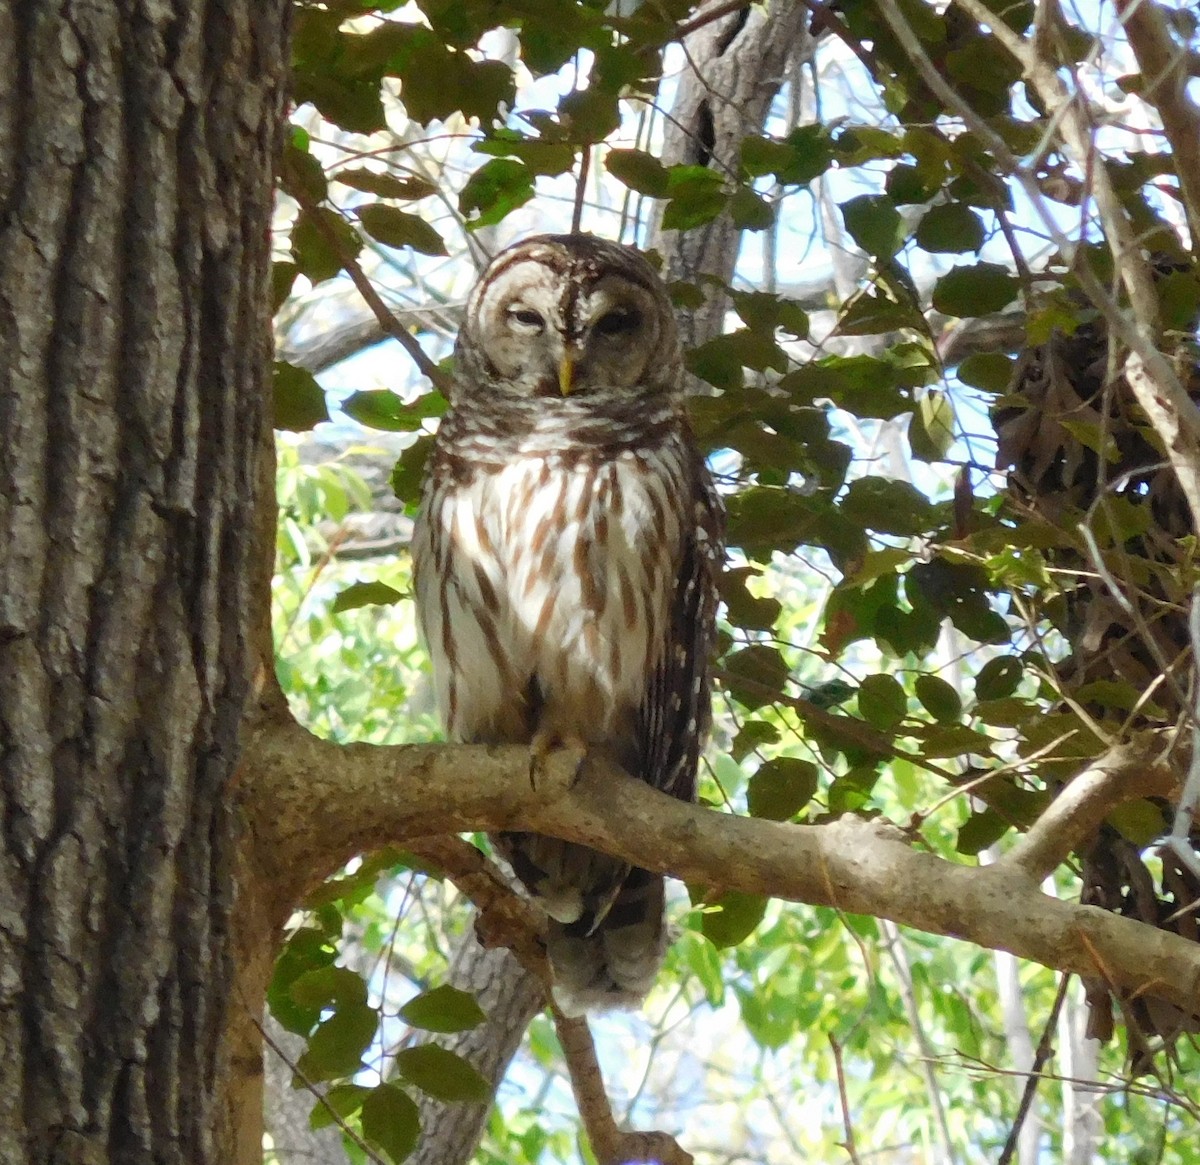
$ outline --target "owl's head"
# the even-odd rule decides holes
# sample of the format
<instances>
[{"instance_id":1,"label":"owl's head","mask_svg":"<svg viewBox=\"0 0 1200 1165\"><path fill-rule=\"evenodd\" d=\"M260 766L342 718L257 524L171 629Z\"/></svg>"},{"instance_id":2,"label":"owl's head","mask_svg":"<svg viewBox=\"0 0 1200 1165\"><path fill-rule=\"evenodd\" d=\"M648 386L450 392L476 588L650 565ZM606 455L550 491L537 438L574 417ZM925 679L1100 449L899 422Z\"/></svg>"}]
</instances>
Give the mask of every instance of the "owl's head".
<instances>
[{"instance_id":1,"label":"owl's head","mask_svg":"<svg viewBox=\"0 0 1200 1165\"><path fill-rule=\"evenodd\" d=\"M469 298L457 349L458 393L475 396L591 400L659 395L681 391L682 363L673 311L663 283L648 262L632 248L583 235L545 235L529 238L500 253L484 272Z\"/></svg>"}]
</instances>

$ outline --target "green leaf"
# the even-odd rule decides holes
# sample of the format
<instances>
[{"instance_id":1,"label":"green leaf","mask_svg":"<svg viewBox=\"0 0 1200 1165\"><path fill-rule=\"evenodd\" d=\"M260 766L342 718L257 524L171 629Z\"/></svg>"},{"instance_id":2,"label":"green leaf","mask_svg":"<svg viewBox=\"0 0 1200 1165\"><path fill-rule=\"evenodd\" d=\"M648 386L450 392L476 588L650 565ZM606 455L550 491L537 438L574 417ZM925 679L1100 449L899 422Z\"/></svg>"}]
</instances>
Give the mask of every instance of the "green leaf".
<instances>
[{"instance_id":1,"label":"green leaf","mask_svg":"<svg viewBox=\"0 0 1200 1165\"><path fill-rule=\"evenodd\" d=\"M283 361L275 361L273 372L274 414L274 428L292 431L306 431L312 429L316 424L330 419L323 390L312 374L305 370Z\"/></svg>"},{"instance_id":2,"label":"green leaf","mask_svg":"<svg viewBox=\"0 0 1200 1165\"><path fill-rule=\"evenodd\" d=\"M1012 655L1003 655L990 660L981 668L974 681L975 692L977 700L994 700L1011 696L1019 684L1024 672L1024 666L1020 658Z\"/></svg>"},{"instance_id":3,"label":"green leaf","mask_svg":"<svg viewBox=\"0 0 1200 1165\"><path fill-rule=\"evenodd\" d=\"M338 1083L328 1088L324 1094L324 1103L314 1104L309 1117L309 1127L315 1130L330 1126L335 1123L335 1116L344 1120L359 1110L371 1090L364 1086L352 1083Z\"/></svg>"},{"instance_id":4,"label":"green leaf","mask_svg":"<svg viewBox=\"0 0 1200 1165\"><path fill-rule=\"evenodd\" d=\"M360 224L376 240L388 246L395 247L407 246L423 254L440 256L447 254L445 244L438 232L421 218L392 206L376 203L359 208L358 213Z\"/></svg>"},{"instance_id":5,"label":"green leaf","mask_svg":"<svg viewBox=\"0 0 1200 1165\"><path fill-rule=\"evenodd\" d=\"M298 1071L310 1080L319 1081L351 1076L361 1068L363 1054L370 1045L377 1031L379 1016L376 1010L365 1003L350 1003L339 1007L332 1016L320 1024L309 1040L308 1046L297 1063Z\"/></svg>"},{"instance_id":6,"label":"green leaf","mask_svg":"<svg viewBox=\"0 0 1200 1165\"><path fill-rule=\"evenodd\" d=\"M513 210L523 205L534 196L534 175L523 162L510 158L496 158L486 163L474 172L459 195L459 208L469 221L467 225L472 229L499 223Z\"/></svg>"},{"instance_id":7,"label":"green leaf","mask_svg":"<svg viewBox=\"0 0 1200 1165\"><path fill-rule=\"evenodd\" d=\"M1167 828L1162 811L1152 802L1144 799L1126 803L1113 810L1106 819L1127 840L1139 847L1144 847L1165 833Z\"/></svg>"},{"instance_id":8,"label":"green leaf","mask_svg":"<svg viewBox=\"0 0 1200 1165\"><path fill-rule=\"evenodd\" d=\"M778 649L762 644L755 644L735 652L724 659L723 666L728 676L727 683L730 691L743 706L751 710L755 710L773 701L782 690L789 674L787 665Z\"/></svg>"},{"instance_id":9,"label":"green leaf","mask_svg":"<svg viewBox=\"0 0 1200 1165\"><path fill-rule=\"evenodd\" d=\"M737 945L754 931L762 920L769 898L737 891L729 891L713 904L714 908L704 912L701 918L701 931L718 950Z\"/></svg>"},{"instance_id":10,"label":"green leaf","mask_svg":"<svg viewBox=\"0 0 1200 1165\"><path fill-rule=\"evenodd\" d=\"M658 198L666 197L669 180L668 172L659 159L644 151L631 149L612 149L605 155L605 168L625 185L639 193Z\"/></svg>"},{"instance_id":11,"label":"green leaf","mask_svg":"<svg viewBox=\"0 0 1200 1165\"><path fill-rule=\"evenodd\" d=\"M954 444L954 412L948 394L940 391L928 391L919 400L909 428L909 440L914 456L926 462L934 462L943 459Z\"/></svg>"},{"instance_id":12,"label":"green leaf","mask_svg":"<svg viewBox=\"0 0 1200 1165\"><path fill-rule=\"evenodd\" d=\"M688 230L711 221L725 209L728 201L720 176L705 167L696 165L677 165L668 169L668 193L671 199L664 212L661 228L669 230Z\"/></svg>"},{"instance_id":13,"label":"green leaf","mask_svg":"<svg viewBox=\"0 0 1200 1165\"><path fill-rule=\"evenodd\" d=\"M1173 271L1159 278L1155 284L1162 311L1162 322L1164 329L1191 332L1195 331L1197 315L1200 311L1200 279L1194 271Z\"/></svg>"},{"instance_id":14,"label":"green leaf","mask_svg":"<svg viewBox=\"0 0 1200 1165\"><path fill-rule=\"evenodd\" d=\"M361 1125L364 1139L384 1153L391 1162L398 1163L404 1161L416 1147L420 1131L419 1110L414 1102L402 1088L391 1082L372 1088L361 1104Z\"/></svg>"},{"instance_id":15,"label":"green leaf","mask_svg":"<svg viewBox=\"0 0 1200 1165\"><path fill-rule=\"evenodd\" d=\"M746 230L759 231L768 229L774 224L775 216L773 206L749 187L739 187L730 201L730 213L735 225Z\"/></svg>"},{"instance_id":16,"label":"green leaf","mask_svg":"<svg viewBox=\"0 0 1200 1165\"><path fill-rule=\"evenodd\" d=\"M751 568L731 568L724 571L719 581L721 597L725 604L728 620L735 626L749 630L771 630L782 611L782 604L776 598L754 596L746 587L746 576L761 573Z\"/></svg>"},{"instance_id":17,"label":"green leaf","mask_svg":"<svg viewBox=\"0 0 1200 1165\"><path fill-rule=\"evenodd\" d=\"M284 190L300 201L319 203L327 197L327 184L324 169L319 160L306 150L289 143L284 149L280 162L280 181Z\"/></svg>"},{"instance_id":18,"label":"green leaf","mask_svg":"<svg viewBox=\"0 0 1200 1165\"><path fill-rule=\"evenodd\" d=\"M809 317L798 302L770 293L733 291L731 297L736 312L750 329L763 333L772 333L779 328L796 338L805 339L809 333Z\"/></svg>"},{"instance_id":19,"label":"green leaf","mask_svg":"<svg viewBox=\"0 0 1200 1165\"><path fill-rule=\"evenodd\" d=\"M341 215L325 207L320 207L312 212L302 208L293 227L291 238L292 255L298 269L315 285L338 274L343 268L343 256L356 257L362 246L362 241L358 234Z\"/></svg>"},{"instance_id":20,"label":"green leaf","mask_svg":"<svg viewBox=\"0 0 1200 1165\"><path fill-rule=\"evenodd\" d=\"M764 745L779 742L779 729L773 724L765 720L749 719L743 723L730 744L730 756L739 764L752 752Z\"/></svg>"},{"instance_id":21,"label":"green leaf","mask_svg":"<svg viewBox=\"0 0 1200 1165\"><path fill-rule=\"evenodd\" d=\"M985 234L983 221L974 210L960 202L952 202L933 207L923 216L915 232L915 239L918 245L932 253L959 253L967 251L978 251L984 242Z\"/></svg>"},{"instance_id":22,"label":"green leaf","mask_svg":"<svg viewBox=\"0 0 1200 1165\"><path fill-rule=\"evenodd\" d=\"M297 105L310 102L331 122L352 133L371 134L386 129L386 122L378 79L372 77L354 78L332 72L300 69L293 73L293 99Z\"/></svg>"},{"instance_id":23,"label":"green leaf","mask_svg":"<svg viewBox=\"0 0 1200 1165\"><path fill-rule=\"evenodd\" d=\"M443 985L415 996L399 1010L399 1017L411 1026L425 1030L447 1033L469 1030L484 1022L486 1016L473 995L447 985Z\"/></svg>"},{"instance_id":24,"label":"green leaf","mask_svg":"<svg viewBox=\"0 0 1200 1165\"><path fill-rule=\"evenodd\" d=\"M1010 823L993 809L986 809L971 814L963 825L959 828L956 841L956 851L966 856L976 856L985 849L996 842L1008 832L1011 827Z\"/></svg>"},{"instance_id":25,"label":"green leaf","mask_svg":"<svg viewBox=\"0 0 1200 1165\"><path fill-rule=\"evenodd\" d=\"M295 932L284 945L276 964L267 997L272 1015L289 1031L307 1036L319 1019L321 1007L300 1004L292 997L292 986L298 979L315 970L330 966L339 954L329 935L314 927L303 927Z\"/></svg>"},{"instance_id":26,"label":"green leaf","mask_svg":"<svg viewBox=\"0 0 1200 1165\"><path fill-rule=\"evenodd\" d=\"M884 259L890 258L898 252L905 240L905 229L902 217L888 198L881 195L861 195L839 205L847 230L858 246L869 254Z\"/></svg>"},{"instance_id":27,"label":"green leaf","mask_svg":"<svg viewBox=\"0 0 1200 1165\"><path fill-rule=\"evenodd\" d=\"M402 1077L423 1091L439 1100L484 1102L491 1097L493 1089L487 1080L471 1065L461 1057L436 1045L429 1044L404 1049L397 1054L395 1061L397 1070Z\"/></svg>"},{"instance_id":28,"label":"green leaf","mask_svg":"<svg viewBox=\"0 0 1200 1165\"><path fill-rule=\"evenodd\" d=\"M347 968L330 965L316 968L301 975L291 984L290 993L293 1000L302 1006L323 1008L331 1004L361 1004L367 1001L367 987L361 975Z\"/></svg>"},{"instance_id":29,"label":"green leaf","mask_svg":"<svg viewBox=\"0 0 1200 1165\"><path fill-rule=\"evenodd\" d=\"M534 175L556 176L571 168L575 160L575 148L568 142L534 137L506 127L497 127L492 130L490 136L474 143L471 148L477 152L499 157L515 157L524 163Z\"/></svg>"},{"instance_id":30,"label":"green leaf","mask_svg":"<svg viewBox=\"0 0 1200 1165\"><path fill-rule=\"evenodd\" d=\"M438 192L436 184L417 176L399 177L390 173L377 172L363 168L348 168L337 170L329 176L330 180L364 192L387 198L409 201L419 200Z\"/></svg>"},{"instance_id":31,"label":"green leaf","mask_svg":"<svg viewBox=\"0 0 1200 1165\"><path fill-rule=\"evenodd\" d=\"M299 273L299 269L295 263L287 261L278 261L272 264L271 277L272 286L271 295L271 308L272 314L276 313L289 296L296 278Z\"/></svg>"},{"instance_id":32,"label":"green leaf","mask_svg":"<svg viewBox=\"0 0 1200 1165\"><path fill-rule=\"evenodd\" d=\"M818 786L818 770L813 762L793 757L778 757L763 763L750 779L747 790L748 809L752 816L769 820L784 821L793 817L813 798Z\"/></svg>"},{"instance_id":33,"label":"green leaf","mask_svg":"<svg viewBox=\"0 0 1200 1165\"><path fill-rule=\"evenodd\" d=\"M448 405L446 399L436 390L423 394L411 403L407 403L399 396L389 390L366 390L353 393L342 402L341 410L363 425L386 431L413 431L419 429L425 420L443 415Z\"/></svg>"},{"instance_id":34,"label":"green leaf","mask_svg":"<svg viewBox=\"0 0 1200 1165\"><path fill-rule=\"evenodd\" d=\"M871 725L885 731L889 731L897 726L907 714L907 697L901 684L891 675L881 673L867 676L860 685L858 693L859 712Z\"/></svg>"},{"instance_id":35,"label":"green leaf","mask_svg":"<svg viewBox=\"0 0 1200 1165\"><path fill-rule=\"evenodd\" d=\"M330 611L334 614L371 605L391 605L403 599L404 595L393 587L378 581L363 581L354 583L344 588L337 595Z\"/></svg>"},{"instance_id":36,"label":"green leaf","mask_svg":"<svg viewBox=\"0 0 1200 1165\"><path fill-rule=\"evenodd\" d=\"M839 504L843 514L855 523L878 532L912 537L925 532L936 524L934 508L925 496L908 482L871 476L853 481Z\"/></svg>"},{"instance_id":37,"label":"green leaf","mask_svg":"<svg viewBox=\"0 0 1200 1165\"><path fill-rule=\"evenodd\" d=\"M794 151L786 142L757 135L750 135L742 139L740 154L742 167L750 177L757 177L776 172L789 166L793 160Z\"/></svg>"},{"instance_id":38,"label":"green leaf","mask_svg":"<svg viewBox=\"0 0 1200 1165\"><path fill-rule=\"evenodd\" d=\"M619 102L616 92L608 92L595 84L584 90L575 90L566 94L559 102L559 114L574 140L586 143L597 143L602 141L617 128L620 122Z\"/></svg>"},{"instance_id":39,"label":"green leaf","mask_svg":"<svg viewBox=\"0 0 1200 1165\"><path fill-rule=\"evenodd\" d=\"M1014 359L1002 352L973 353L962 361L958 369L958 377L963 383L987 392L998 394L1006 392L1012 380L1014 365Z\"/></svg>"},{"instance_id":40,"label":"green leaf","mask_svg":"<svg viewBox=\"0 0 1200 1165\"><path fill-rule=\"evenodd\" d=\"M980 316L1000 311L1016 298L1020 285L1015 276L1004 267L993 263L982 262L971 266L957 266L938 280L933 290L932 303L934 309L947 315L966 317Z\"/></svg>"},{"instance_id":41,"label":"green leaf","mask_svg":"<svg viewBox=\"0 0 1200 1165\"><path fill-rule=\"evenodd\" d=\"M433 447L433 437L423 436L402 452L390 476L390 484L395 494L407 507L416 505L419 501L424 477L425 465Z\"/></svg>"},{"instance_id":42,"label":"green leaf","mask_svg":"<svg viewBox=\"0 0 1200 1165\"><path fill-rule=\"evenodd\" d=\"M917 698L923 706L937 722L945 724L959 723L962 715L962 703L957 691L952 685L939 677L929 674L922 674L917 677L914 685Z\"/></svg>"},{"instance_id":43,"label":"green leaf","mask_svg":"<svg viewBox=\"0 0 1200 1165\"><path fill-rule=\"evenodd\" d=\"M777 180L783 185L805 185L822 174L831 166L833 157L827 129L822 124L815 123L799 127L791 131L785 141L791 152L791 157L784 165L774 170Z\"/></svg>"},{"instance_id":44,"label":"green leaf","mask_svg":"<svg viewBox=\"0 0 1200 1165\"><path fill-rule=\"evenodd\" d=\"M854 695L857 689L842 679L834 679L809 686L804 687L804 698L816 707L822 709L830 709L845 703Z\"/></svg>"}]
</instances>

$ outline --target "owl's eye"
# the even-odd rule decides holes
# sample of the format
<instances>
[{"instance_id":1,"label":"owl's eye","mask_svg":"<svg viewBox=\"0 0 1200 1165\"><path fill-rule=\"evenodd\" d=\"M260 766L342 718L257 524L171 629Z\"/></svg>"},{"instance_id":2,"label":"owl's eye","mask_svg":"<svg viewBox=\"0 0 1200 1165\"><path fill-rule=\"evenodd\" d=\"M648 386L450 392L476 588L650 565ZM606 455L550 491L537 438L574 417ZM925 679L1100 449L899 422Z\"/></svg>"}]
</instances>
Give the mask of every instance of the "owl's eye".
<instances>
[{"instance_id":1,"label":"owl's eye","mask_svg":"<svg viewBox=\"0 0 1200 1165\"><path fill-rule=\"evenodd\" d=\"M625 309L617 309L607 313L598 320L594 326L595 331L606 336L614 336L630 332L638 326L641 320L641 315L637 311Z\"/></svg>"},{"instance_id":2,"label":"owl's eye","mask_svg":"<svg viewBox=\"0 0 1200 1165\"><path fill-rule=\"evenodd\" d=\"M509 320L524 329L540 331L546 326L543 318L538 312L527 308L513 308L508 311Z\"/></svg>"}]
</instances>

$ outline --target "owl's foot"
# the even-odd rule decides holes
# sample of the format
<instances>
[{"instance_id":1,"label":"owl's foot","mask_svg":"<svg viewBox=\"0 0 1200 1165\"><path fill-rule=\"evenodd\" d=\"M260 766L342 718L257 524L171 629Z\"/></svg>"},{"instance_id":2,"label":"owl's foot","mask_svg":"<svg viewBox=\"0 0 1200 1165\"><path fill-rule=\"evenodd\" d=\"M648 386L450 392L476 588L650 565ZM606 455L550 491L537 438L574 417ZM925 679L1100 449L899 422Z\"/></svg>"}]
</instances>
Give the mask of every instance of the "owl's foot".
<instances>
[{"instance_id":1,"label":"owl's foot","mask_svg":"<svg viewBox=\"0 0 1200 1165\"><path fill-rule=\"evenodd\" d=\"M583 775L589 749L587 743L577 736L564 734L555 730L544 730L535 734L530 747L529 781L534 790L548 783L546 770L549 759L555 752L568 751L576 756L573 772L567 784L568 789L573 788Z\"/></svg>"}]
</instances>

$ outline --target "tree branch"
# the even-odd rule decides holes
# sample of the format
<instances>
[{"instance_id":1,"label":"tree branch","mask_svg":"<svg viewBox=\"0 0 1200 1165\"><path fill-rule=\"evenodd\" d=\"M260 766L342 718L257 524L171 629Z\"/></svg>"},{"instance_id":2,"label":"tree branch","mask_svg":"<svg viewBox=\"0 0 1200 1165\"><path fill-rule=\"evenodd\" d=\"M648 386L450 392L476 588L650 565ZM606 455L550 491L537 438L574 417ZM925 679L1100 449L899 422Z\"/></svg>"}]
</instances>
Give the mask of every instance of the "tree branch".
<instances>
[{"instance_id":1,"label":"tree branch","mask_svg":"<svg viewBox=\"0 0 1200 1165\"><path fill-rule=\"evenodd\" d=\"M1159 308L1149 264L1141 252L1140 241L1114 187L1102 158L1098 158L1089 123L1080 97L1067 91L1053 63L1040 55L1034 44L1018 35L979 0L957 0L962 10L991 32L1021 66L1025 76L1051 114L1067 152L1091 177L1097 209L1118 271L1129 296L1131 312L1124 312L1086 264L1076 264L1075 272L1082 290L1101 312L1110 328L1131 351L1124 370L1132 392L1164 442L1196 524L1200 527L1200 410L1190 397L1168 359L1154 343L1159 331ZM1032 172L1016 158L1003 140L939 73L894 0L879 0L880 12L920 75L947 109L959 115L971 130L978 134L1006 172L1022 184L1051 237L1064 255L1074 254L1075 244L1067 238L1046 208Z\"/></svg>"},{"instance_id":2,"label":"tree branch","mask_svg":"<svg viewBox=\"0 0 1200 1165\"><path fill-rule=\"evenodd\" d=\"M762 894L884 918L928 932L962 938L990 949L1000 949L1062 971L1095 976L1101 959L1106 977L1119 987L1160 997L1192 1012L1200 1010L1200 945L1115 914L1047 897L1024 871L1009 864L980 868L956 864L910 848L902 833L889 823L846 816L825 824L800 826L738 817L674 800L608 765L590 762L577 780L578 754L557 753L546 761L536 789L529 782L528 750L521 746L414 745L404 746L339 745L320 740L290 721L270 721L248 739L240 775L241 807L248 827L243 844L250 847L274 916L280 923L311 884L356 854L416 837L478 829L525 829L575 841L692 883Z\"/></svg>"},{"instance_id":3,"label":"tree branch","mask_svg":"<svg viewBox=\"0 0 1200 1165\"><path fill-rule=\"evenodd\" d=\"M1020 870L1031 880L1041 882L1070 854L1092 836L1113 809L1135 798L1153 796L1166 797L1175 792L1179 784L1179 773L1162 758L1149 758L1147 748L1123 744L1108 750L1069 782L1030 828L1000 860L999 864Z\"/></svg>"},{"instance_id":4,"label":"tree branch","mask_svg":"<svg viewBox=\"0 0 1200 1165\"><path fill-rule=\"evenodd\" d=\"M594 1154L601 1165L623 1165L635 1161L654 1161L663 1165L693 1165L694 1158L682 1148L672 1136L662 1131L637 1132L620 1129L612 1114L589 1026L585 1019L568 1017L554 1006L553 1013L556 1030L569 1070L574 1097Z\"/></svg>"},{"instance_id":5,"label":"tree branch","mask_svg":"<svg viewBox=\"0 0 1200 1165\"><path fill-rule=\"evenodd\" d=\"M1174 159L1193 246L1200 245L1200 110L1187 94L1189 55L1187 49L1172 39L1162 7L1151 0L1116 0L1116 8L1128 37L1142 75L1141 97L1157 109Z\"/></svg>"},{"instance_id":6,"label":"tree branch","mask_svg":"<svg viewBox=\"0 0 1200 1165\"><path fill-rule=\"evenodd\" d=\"M343 244L342 240L323 218L318 203L306 195L300 183L294 183L291 192L298 204L307 212L314 227L336 256L385 333L395 339L406 351L422 373L441 391L448 391L450 379L428 356L417 341L396 318L375 289L355 257Z\"/></svg>"}]
</instances>

